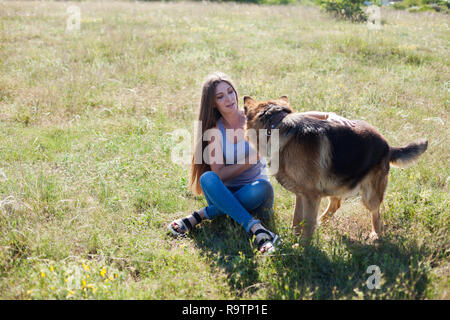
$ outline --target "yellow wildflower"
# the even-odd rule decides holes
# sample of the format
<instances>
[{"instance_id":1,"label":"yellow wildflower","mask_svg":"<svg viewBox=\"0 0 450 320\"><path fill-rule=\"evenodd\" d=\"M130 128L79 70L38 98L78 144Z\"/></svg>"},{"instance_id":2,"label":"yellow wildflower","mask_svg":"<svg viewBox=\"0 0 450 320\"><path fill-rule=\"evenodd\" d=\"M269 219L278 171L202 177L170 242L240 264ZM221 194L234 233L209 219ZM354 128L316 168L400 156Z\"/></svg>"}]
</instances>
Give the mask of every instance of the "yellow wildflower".
<instances>
[{"instance_id":1,"label":"yellow wildflower","mask_svg":"<svg viewBox=\"0 0 450 320\"><path fill-rule=\"evenodd\" d=\"M109 279L107 278L103 281L106 283L108 283Z\"/></svg>"},{"instance_id":2,"label":"yellow wildflower","mask_svg":"<svg viewBox=\"0 0 450 320\"><path fill-rule=\"evenodd\" d=\"M52 272L54 271L54 267L52 265L50 268L51 273Z\"/></svg>"},{"instance_id":3,"label":"yellow wildflower","mask_svg":"<svg viewBox=\"0 0 450 320\"><path fill-rule=\"evenodd\" d=\"M89 271L90 270L89 266L83 263L82 264L85 271Z\"/></svg>"},{"instance_id":4,"label":"yellow wildflower","mask_svg":"<svg viewBox=\"0 0 450 320\"><path fill-rule=\"evenodd\" d=\"M104 268L103 267L100 273L102 277L105 277L106 273L106 269Z\"/></svg>"},{"instance_id":5,"label":"yellow wildflower","mask_svg":"<svg viewBox=\"0 0 450 320\"><path fill-rule=\"evenodd\" d=\"M46 274L43 272L41 272L41 277L44 278L45 278Z\"/></svg>"}]
</instances>

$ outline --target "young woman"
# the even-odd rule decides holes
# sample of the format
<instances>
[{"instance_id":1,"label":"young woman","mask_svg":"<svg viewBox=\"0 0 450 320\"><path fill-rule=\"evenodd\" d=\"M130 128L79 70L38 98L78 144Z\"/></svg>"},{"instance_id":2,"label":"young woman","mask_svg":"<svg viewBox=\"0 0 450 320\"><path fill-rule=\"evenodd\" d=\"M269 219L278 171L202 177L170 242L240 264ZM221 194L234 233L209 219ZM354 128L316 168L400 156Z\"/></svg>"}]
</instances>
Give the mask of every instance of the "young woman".
<instances>
[{"instance_id":1,"label":"young woman","mask_svg":"<svg viewBox=\"0 0 450 320\"><path fill-rule=\"evenodd\" d=\"M204 219L213 219L224 214L228 215L242 226L247 232L255 237L260 253L273 252L279 237L262 225L259 219L266 219L272 217L274 195L272 186L267 176L265 162L249 145L244 136L243 130L246 120L244 113L238 106L238 96L232 81L228 76L222 73L214 73L208 76L203 86L199 116L202 137L209 129L217 129L220 134L217 142L213 136L210 141L204 141L200 138L195 147L191 169L190 186L194 193L199 194L203 193L209 205L183 218L173 221L168 226L171 233L176 236L184 235ZM307 115L321 119L333 121L347 125L354 125L351 121L331 113L315 112L306 112ZM195 154L203 155L205 150L211 142L215 144L209 161L195 159ZM227 129L237 134L227 137Z\"/></svg>"}]
</instances>

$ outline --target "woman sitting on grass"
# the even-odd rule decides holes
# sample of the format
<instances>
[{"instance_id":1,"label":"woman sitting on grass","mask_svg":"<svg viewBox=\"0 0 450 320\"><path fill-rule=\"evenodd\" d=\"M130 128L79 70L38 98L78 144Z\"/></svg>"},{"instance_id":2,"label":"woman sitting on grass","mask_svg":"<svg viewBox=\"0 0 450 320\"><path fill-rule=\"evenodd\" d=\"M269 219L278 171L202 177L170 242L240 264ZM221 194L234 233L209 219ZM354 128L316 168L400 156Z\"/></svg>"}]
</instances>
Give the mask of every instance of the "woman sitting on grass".
<instances>
[{"instance_id":1,"label":"woman sitting on grass","mask_svg":"<svg viewBox=\"0 0 450 320\"><path fill-rule=\"evenodd\" d=\"M273 188L267 176L265 162L251 147L245 139L242 130L245 126L246 118L243 111L238 108L238 99L236 90L230 78L222 73L214 73L208 76L203 86L199 117L201 122L202 136L208 130L214 128L221 131L221 141L214 143L214 152L218 152L220 161L217 161L217 155L212 154L212 158L207 165L204 160L195 162L195 154L203 155L206 147L215 141L213 136L209 142L202 139L196 145L191 167L190 186L194 193L199 194L204 193L208 206L199 210L184 218L173 221L169 225L169 229L173 235L178 236L184 235L204 219L212 219L225 214L229 216L237 222L250 234L254 236L260 253L274 252L276 243L279 237L264 227L259 219L255 218L252 214L261 219L269 219L273 214L273 205L274 195ZM333 121L347 125L353 125L351 121L331 113L315 112L308 112L307 115L320 119ZM233 141L228 141L225 129L233 129L236 134Z\"/></svg>"}]
</instances>

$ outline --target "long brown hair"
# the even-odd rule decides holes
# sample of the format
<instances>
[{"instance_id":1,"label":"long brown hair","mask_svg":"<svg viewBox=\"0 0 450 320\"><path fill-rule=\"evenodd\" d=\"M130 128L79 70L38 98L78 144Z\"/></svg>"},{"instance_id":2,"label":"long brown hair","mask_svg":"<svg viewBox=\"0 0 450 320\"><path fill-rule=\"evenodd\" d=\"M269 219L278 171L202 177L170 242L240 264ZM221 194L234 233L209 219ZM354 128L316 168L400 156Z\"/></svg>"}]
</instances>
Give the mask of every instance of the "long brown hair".
<instances>
[{"instance_id":1,"label":"long brown hair","mask_svg":"<svg viewBox=\"0 0 450 320\"><path fill-rule=\"evenodd\" d=\"M208 141L203 141L203 135L205 131L214 127L221 116L220 113L216 107L215 100L216 100L215 93L216 88L219 83L225 82L232 87L236 95L236 102L238 99L236 89L231 79L226 74L219 72L215 72L209 75L208 75L203 84L201 100L199 110L198 120L201 121L201 135L196 137L196 141L194 141L194 154L192 158L190 180L190 187L194 194L199 195L203 193L200 184L200 178L203 173L211 170L210 165L203 161L203 150L208 146ZM201 156L202 158L200 163L196 163L195 158L196 154ZM200 130L197 127L197 132Z\"/></svg>"}]
</instances>

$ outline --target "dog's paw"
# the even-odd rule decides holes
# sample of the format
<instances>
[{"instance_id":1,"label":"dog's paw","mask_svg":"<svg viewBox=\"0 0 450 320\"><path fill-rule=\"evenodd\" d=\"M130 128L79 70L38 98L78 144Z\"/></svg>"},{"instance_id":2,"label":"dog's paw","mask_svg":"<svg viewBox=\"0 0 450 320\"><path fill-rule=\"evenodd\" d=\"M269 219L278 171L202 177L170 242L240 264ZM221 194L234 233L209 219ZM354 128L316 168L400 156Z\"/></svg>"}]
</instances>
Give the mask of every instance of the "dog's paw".
<instances>
[{"instance_id":1,"label":"dog's paw","mask_svg":"<svg viewBox=\"0 0 450 320\"><path fill-rule=\"evenodd\" d=\"M377 241L381 241L381 237L378 233L374 232L371 232L369 236L369 240L373 241L373 242Z\"/></svg>"},{"instance_id":2,"label":"dog's paw","mask_svg":"<svg viewBox=\"0 0 450 320\"><path fill-rule=\"evenodd\" d=\"M319 218L318 223L320 225L324 225L328 224L331 219L332 216L324 215Z\"/></svg>"}]
</instances>

